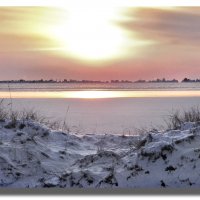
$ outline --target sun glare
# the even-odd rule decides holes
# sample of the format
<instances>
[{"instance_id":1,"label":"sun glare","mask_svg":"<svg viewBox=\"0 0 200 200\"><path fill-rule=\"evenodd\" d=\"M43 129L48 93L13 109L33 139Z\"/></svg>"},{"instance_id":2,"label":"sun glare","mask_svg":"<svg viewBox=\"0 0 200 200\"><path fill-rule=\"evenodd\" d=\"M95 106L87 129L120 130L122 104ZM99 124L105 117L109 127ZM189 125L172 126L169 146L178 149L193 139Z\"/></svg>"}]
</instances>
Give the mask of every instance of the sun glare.
<instances>
[{"instance_id":1,"label":"sun glare","mask_svg":"<svg viewBox=\"0 0 200 200\"><path fill-rule=\"evenodd\" d=\"M116 58L117 57L123 57L127 43L127 42L124 30L117 26L116 22L120 17L120 12L122 8L113 4L109 4L109 1L104 0L100 1L85 0L78 3L76 1L72 1L63 8L62 8L66 14L59 19L55 25L51 27L50 33L54 40L57 40L58 43L62 52L68 56L74 57L77 59L93 61Z\"/></svg>"},{"instance_id":2,"label":"sun glare","mask_svg":"<svg viewBox=\"0 0 200 200\"><path fill-rule=\"evenodd\" d=\"M93 99L106 98L113 98L120 97L120 92L116 91L115 92L107 91L74 91L71 93L65 93L65 97L68 98L70 97L71 98L89 99Z\"/></svg>"},{"instance_id":3,"label":"sun glare","mask_svg":"<svg viewBox=\"0 0 200 200\"><path fill-rule=\"evenodd\" d=\"M39 91L31 92L12 92L12 98L64 98L69 99L67 98L84 99L96 99L117 98L153 98L158 97L162 98L173 97L200 97L200 91L102 91L90 91L84 90L82 91L55 91L43 92ZM0 91L0 98L6 98L4 99L10 98L10 94L11 93L2 91L1 93Z\"/></svg>"}]
</instances>

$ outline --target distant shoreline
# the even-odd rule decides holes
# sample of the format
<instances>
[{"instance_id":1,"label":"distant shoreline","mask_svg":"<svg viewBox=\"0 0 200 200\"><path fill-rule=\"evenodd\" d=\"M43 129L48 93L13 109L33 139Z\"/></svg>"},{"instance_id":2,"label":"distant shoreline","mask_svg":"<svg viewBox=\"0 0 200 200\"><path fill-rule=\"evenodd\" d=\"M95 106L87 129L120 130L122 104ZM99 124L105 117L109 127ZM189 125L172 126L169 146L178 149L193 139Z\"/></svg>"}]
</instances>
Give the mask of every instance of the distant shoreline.
<instances>
[{"instance_id":1,"label":"distant shoreline","mask_svg":"<svg viewBox=\"0 0 200 200\"><path fill-rule=\"evenodd\" d=\"M100 84L121 83L158 83L200 83L200 79L191 79L185 78L181 81L175 80L177 79L168 80L164 78L163 79L147 80L139 80L135 81L125 80L111 80L107 81L95 80L78 80L72 79L56 80L52 79L46 80L42 79L36 80L26 80L22 79L16 80L2 80L1 79L0 84L10 84L15 83L13 84L20 83L75 83L92 84L92 83L96 84Z\"/></svg>"}]
</instances>

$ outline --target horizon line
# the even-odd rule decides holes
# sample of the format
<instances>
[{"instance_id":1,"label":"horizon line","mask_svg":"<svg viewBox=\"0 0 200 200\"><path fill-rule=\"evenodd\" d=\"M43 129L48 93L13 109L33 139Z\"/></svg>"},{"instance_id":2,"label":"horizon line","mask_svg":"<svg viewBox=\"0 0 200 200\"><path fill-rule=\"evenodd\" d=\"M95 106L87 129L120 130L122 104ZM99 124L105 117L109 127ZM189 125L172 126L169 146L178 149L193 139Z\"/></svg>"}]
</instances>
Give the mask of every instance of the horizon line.
<instances>
[{"instance_id":1,"label":"horizon line","mask_svg":"<svg viewBox=\"0 0 200 200\"><path fill-rule=\"evenodd\" d=\"M88 82L110 83L123 83L121 82L128 83L135 83L139 82L143 83L154 82L200 82L200 78L195 78L193 79L185 77L186 78L178 79L174 78L170 79L164 78L146 79L139 79L135 80L125 79L119 79L101 80L84 79L62 78L50 78L46 79L42 78L38 79L24 79L22 78L18 79L14 79L0 80L0 83L5 82L5 83L10 82L10 83L15 82L23 83L30 82L50 82L55 83L64 82L68 83L67 82L87 83Z\"/></svg>"}]
</instances>

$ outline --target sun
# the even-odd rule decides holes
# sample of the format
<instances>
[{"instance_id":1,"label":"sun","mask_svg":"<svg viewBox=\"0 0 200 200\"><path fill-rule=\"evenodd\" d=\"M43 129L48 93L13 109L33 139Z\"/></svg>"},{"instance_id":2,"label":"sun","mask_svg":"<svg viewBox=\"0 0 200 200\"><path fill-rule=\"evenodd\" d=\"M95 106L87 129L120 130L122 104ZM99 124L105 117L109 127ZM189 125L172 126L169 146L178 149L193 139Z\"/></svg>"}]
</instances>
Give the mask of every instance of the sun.
<instances>
[{"instance_id":1,"label":"sun","mask_svg":"<svg viewBox=\"0 0 200 200\"><path fill-rule=\"evenodd\" d=\"M125 47L128 43L125 31L117 25L117 20L119 20L121 8L117 6L111 1L104 1L106 0L98 1L90 0L78 1L74 0L69 2L66 6L62 8L64 14L58 19L57 19L55 24L50 28L49 33L53 39L57 41L59 47L63 54L67 56L74 57L77 59L92 61L106 60L116 58L123 57L125 53Z\"/></svg>"}]
</instances>

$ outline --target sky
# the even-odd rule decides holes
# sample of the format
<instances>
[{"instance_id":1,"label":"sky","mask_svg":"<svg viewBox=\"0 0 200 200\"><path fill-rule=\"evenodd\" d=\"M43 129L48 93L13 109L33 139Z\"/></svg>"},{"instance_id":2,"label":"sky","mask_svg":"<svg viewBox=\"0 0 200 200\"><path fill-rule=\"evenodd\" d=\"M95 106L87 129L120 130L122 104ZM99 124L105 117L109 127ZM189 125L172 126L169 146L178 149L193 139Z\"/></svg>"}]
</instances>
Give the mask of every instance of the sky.
<instances>
[{"instance_id":1,"label":"sky","mask_svg":"<svg viewBox=\"0 0 200 200\"><path fill-rule=\"evenodd\" d=\"M83 1L73 0L69 0L66 5L36 6L0 6L0 80L15 79L51 79L85 79L100 80L123 79L133 80L144 79L166 78L169 79L175 78L180 80L185 77L194 78L199 78L200 70L200 7L154 6L137 6L127 3L113 4L113 2L108 0L95 1L87 0Z\"/></svg>"}]
</instances>

